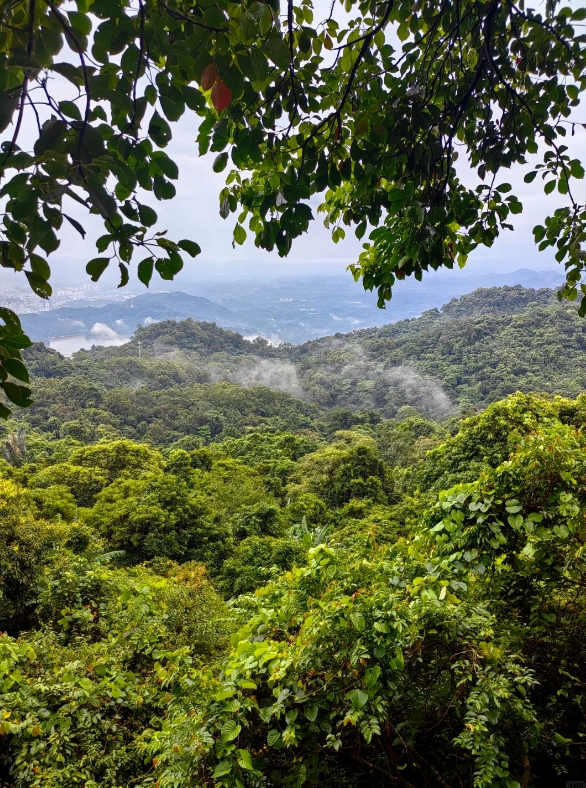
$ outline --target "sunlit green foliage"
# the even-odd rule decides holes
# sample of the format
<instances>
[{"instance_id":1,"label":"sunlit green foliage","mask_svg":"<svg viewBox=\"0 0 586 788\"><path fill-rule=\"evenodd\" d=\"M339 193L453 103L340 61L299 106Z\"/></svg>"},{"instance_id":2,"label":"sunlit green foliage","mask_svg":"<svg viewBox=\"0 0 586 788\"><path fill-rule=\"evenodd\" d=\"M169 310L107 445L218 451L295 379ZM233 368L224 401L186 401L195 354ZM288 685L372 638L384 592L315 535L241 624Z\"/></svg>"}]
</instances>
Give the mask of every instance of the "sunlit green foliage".
<instances>
[{"instance_id":1,"label":"sunlit green foliage","mask_svg":"<svg viewBox=\"0 0 586 788\"><path fill-rule=\"evenodd\" d=\"M265 775L269 785L298 785L318 780L331 785L387 785L401 778L418 787L433 779L485 788L554 783L556 774L579 774L580 755L568 745L584 738L583 695L574 688L585 679L581 637L586 618L583 592L586 564L583 490L586 456L582 434L559 423L527 436L500 467L483 471L478 482L445 491L414 532L390 546L370 545L369 555L322 547L311 550L306 566L297 568L258 594L254 615L233 643L219 688L196 723L189 725L186 705L177 704L163 730L151 742L149 752L160 756L160 785L188 784L202 767L222 787ZM177 753L170 745L178 735L186 750ZM197 736L199 751L192 742L187 751L186 733Z\"/></svg>"},{"instance_id":2,"label":"sunlit green foliage","mask_svg":"<svg viewBox=\"0 0 586 788\"><path fill-rule=\"evenodd\" d=\"M142 567L131 571L113 570L85 558L62 560L48 578L48 588L39 598L42 626L25 639L0 638L0 703L3 709L0 757L3 769L12 774L13 785L64 788L74 786L125 785L146 779L150 771L138 751L138 743L148 729L160 727L173 694L180 686L193 693L200 683L198 666L222 647L226 631L226 610L206 580L201 568L175 568L164 578Z\"/></svg>"},{"instance_id":3,"label":"sunlit green foliage","mask_svg":"<svg viewBox=\"0 0 586 788\"><path fill-rule=\"evenodd\" d=\"M30 500L23 488L10 480L0 479L0 629L17 630L28 622L36 603L38 594L42 586L43 563L65 542L65 535L59 527L35 518L31 509Z\"/></svg>"},{"instance_id":4,"label":"sunlit green foliage","mask_svg":"<svg viewBox=\"0 0 586 788\"><path fill-rule=\"evenodd\" d=\"M480 788L558 787L580 772L584 727L584 645L586 572L586 452L583 400L518 394L464 420L435 423L403 408L395 420L363 421L333 435L325 423L317 432L251 432L193 449L153 447L123 439L83 445L59 440L53 453L36 433L22 436L23 457L0 468L1 603L0 674L0 771L2 781L19 788L115 785L168 788L325 785L382 788L394 783L423 788L435 783Z\"/></svg>"},{"instance_id":5,"label":"sunlit green foliage","mask_svg":"<svg viewBox=\"0 0 586 788\"><path fill-rule=\"evenodd\" d=\"M293 478L296 483L292 487L292 494L312 493L320 496L329 506L337 508L354 498L367 498L374 502L387 502L392 489L390 470L382 460L375 441L367 436L347 431L336 433L334 442L328 447L302 458L298 465L298 472Z\"/></svg>"}]
</instances>

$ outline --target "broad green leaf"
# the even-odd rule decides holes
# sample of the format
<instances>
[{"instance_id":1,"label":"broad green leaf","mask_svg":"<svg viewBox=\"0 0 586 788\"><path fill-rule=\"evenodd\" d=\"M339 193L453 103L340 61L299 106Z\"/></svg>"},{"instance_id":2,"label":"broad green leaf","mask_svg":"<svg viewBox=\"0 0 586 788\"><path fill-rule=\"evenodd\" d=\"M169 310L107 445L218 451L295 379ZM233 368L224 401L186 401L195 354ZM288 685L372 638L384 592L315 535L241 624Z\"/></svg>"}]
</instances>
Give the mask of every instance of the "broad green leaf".
<instances>
[{"instance_id":1,"label":"broad green leaf","mask_svg":"<svg viewBox=\"0 0 586 788\"><path fill-rule=\"evenodd\" d=\"M319 707L315 704L311 704L304 707L304 716L312 722L317 718Z\"/></svg>"},{"instance_id":2,"label":"broad green leaf","mask_svg":"<svg viewBox=\"0 0 586 788\"><path fill-rule=\"evenodd\" d=\"M216 158L213 163L213 170L218 173L224 170L228 162L228 153L222 151Z\"/></svg>"},{"instance_id":3,"label":"broad green leaf","mask_svg":"<svg viewBox=\"0 0 586 788\"><path fill-rule=\"evenodd\" d=\"M226 760L222 760L215 768L213 772L213 778L215 779L231 773L232 769L232 765L230 761Z\"/></svg>"},{"instance_id":4,"label":"broad green leaf","mask_svg":"<svg viewBox=\"0 0 586 788\"><path fill-rule=\"evenodd\" d=\"M201 249L199 245L195 242L191 241L187 239L183 239L178 242L178 246L189 254L193 258L201 253Z\"/></svg>"},{"instance_id":5,"label":"broad green leaf","mask_svg":"<svg viewBox=\"0 0 586 788\"><path fill-rule=\"evenodd\" d=\"M241 245L245 242L247 235L245 229L241 225L237 224L234 229L234 240L237 244Z\"/></svg>"},{"instance_id":6,"label":"broad green leaf","mask_svg":"<svg viewBox=\"0 0 586 788\"><path fill-rule=\"evenodd\" d=\"M362 709L368 701L368 694L359 689L355 689L351 691L349 696L352 706L357 711Z\"/></svg>"},{"instance_id":7,"label":"broad green leaf","mask_svg":"<svg viewBox=\"0 0 586 788\"><path fill-rule=\"evenodd\" d=\"M238 756L237 760L239 765L244 769L249 771L253 770L252 757L250 752L246 750L240 749L238 751Z\"/></svg>"},{"instance_id":8,"label":"broad green leaf","mask_svg":"<svg viewBox=\"0 0 586 788\"><path fill-rule=\"evenodd\" d=\"M102 274L108 266L111 258L95 258L86 264L86 272L91 276L92 281L97 282Z\"/></svg>"},{"instance_id":9,"label":"broad green leaf","mask_svg":"<svg viewBox=\"0 0 586 788\"><path fill-rule=\"evenodd\" d=\"M290 50L286 41L281 38L271 38L264 42L262 48L265 54L281 69L285 69L289 66L290 58Z\"/></svg>"},{"instance_id":10,"label":"broad green leaf","mask_svg":"<svg viewBox=\"0 0 586 788\"><path fill-rule=\"evenodd\" d=\"M26 383L30 382L28 371L22 361L14 358L3 359L3 365L10 375L19 380Z\"/></svg>"},{"instance_id":11,"label":"broad green leaf","mask_svg":"<svg viewBox=\"0 0 586 788\"><path fill-rule=\"evenodd\" d=\"M231 741L239 736L242 727L233 720L228 720L222 725L221 732L221 739L223 742L227 742Z\"/></svg>"}]
</instances>

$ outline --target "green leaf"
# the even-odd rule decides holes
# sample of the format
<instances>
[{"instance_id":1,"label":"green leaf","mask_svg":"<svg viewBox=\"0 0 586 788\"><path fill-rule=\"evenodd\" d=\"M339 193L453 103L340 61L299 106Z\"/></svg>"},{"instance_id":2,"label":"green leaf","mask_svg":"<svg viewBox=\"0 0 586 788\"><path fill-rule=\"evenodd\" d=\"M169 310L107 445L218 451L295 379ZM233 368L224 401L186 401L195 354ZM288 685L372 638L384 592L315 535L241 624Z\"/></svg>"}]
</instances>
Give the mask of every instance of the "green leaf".
<instances>
[{"instance_id":1,"label":"green leaf","mask_svg":"<svg viewBox=\"0 0 586 788\"><path fill-rule=\"evenodd\" d=\"M2 361L3 365L10 375L19 380L26 383L30 383L29 374L23 362L14 358L9 358Z\"/></svg>"},{"instance_id":2,"label":"green leaf","mask_svg":"<svg viewBox=\"0 0 586 788\"><path fill-rule=\"evenodd\" d=\"M95 186L87 185L87 189L92 206L105 218L111 218L116 214L117 206L116 200L108 193L104 187L100 186Z\"/></svg>"},{"instance_id":3,"label":"green leaf","mask_svg":"<svg viewBox=\"0 0 586 788\"><path fill-rule=\"evenodd\" d=\"M506 502L506 508L507 512L511 514L515 514L521 511L522 507L520 503L516 499L512 499Z\"/></svg>"},{"instance_id":4,"label":"green leaf","mask_svg":"<svg viewBox=\"0 0 586 788\"><path fill-rule=\"evenodd\" d=\"M365 705L368 701L368 694L359 689L355 689L350 692L349 697L353 708L357 711L361 710Z\"/></svg>"},{"instance_id":5,"label":"green leaf","mask_svg":"<svg viewBox=\"0 0 586 788\"><path fill-rule=\"evenodd\" d=\"M67 131L67 124L61 120L52 119L45 122L42 127L42 131L40 136L34 144L34 151L36 156L41 156L47 151L55 148L64 138Z\"/></svg>"},{"instance_id":6,"label":"green leaf","mask_svg":"<svg viewBox=\"0 0 586 788\"><path fill-rule=\"evenodd\" d=\"M108 266L111 258L93 258L86 266L86 271L91 277L92 281L97 282L101 276Z\"/></svg>"},{"instance_id":7,"label":"green leaf","mask_svg":"<svg viewBox=\"0 0 586 788\"><path fill-rule=\"evenodd\" d=\"M83 238L85 238L86 232L82 225L76 220L66 214L62 213L63 217L74 227Z\"/></svg>"},{"instance_id":8,"label":"green leaf","mask_svg":"<svg viewBox=\"0 0 586 788\"><path fill-rule=\"evenodd\" d=\"M350 614L350 619L354 627L360 632L364 631L366 626L365 618L363 614L359 612L354 612Z\"/></svg>"},{"instance_id":9,"label":"green leaf","mask_svg":"<svg viewBox=\"0 0 586 788\"><path fill-rule=\"evenodd\" d=\"M118 288L125 287L129 280L129 274L128 267L123 263L119 263L119 267L121 278Z\"/></svg>"},{"instance_id":10,"label":"green leaf","mask_svg":"<svg viewBox=\"0 0 586 788\"><path fill-rule=\"evenodd\" d=\"M228 152L221 152L215 159L212 166L214 172L218 173L224 170L228 162Z\"/></svg>"},{"instance_id":11,"label":"green leaf","mask_svg":"<svg viewBox=\"0 0 586 788\"><path fill-rule=\"evenodd\" d=\"M145 88L144 95L147 100L149 104L153 105L156 103L157 95L158 95L156 87L152 84L148 84Z\"/></svg>"},{"instance_id":12,"label":"green leaf","mask_svg":"<svg viewBox=\"0 0 586 788\"><path fill-rule=\"evenodd\" d=\"M312 722L316 719L318 714L319 708L316 704L312 704L304 707L304 715L308 720Z\"/></svg>"},{"instance_id":13,"label":"green leaf","mask_svg":"<svg viewBox=\"0 0 586 788\"><path fill-rule=\"evenodd\" d=\"M158 147L162 148L167 146L171 139L172 135L170 127L166 120L162 118L158 112L155 112L152 117L149 125L148 132L149 137L153 140Z\"/></svg>"},{"instance_id":14,"label":"green leaf","mask_svg":"<svg viewBox=\"0 0 586 788\"><path fill-rule=\"evenodd\" d=\"M29 255L29 260L32 271L37 275L43 279L48 280L51 274L51 270L46 260L37 254L31 253Z\"/></svg>"},{"instance_id":15,"label":"green leaf","mask_svg":"<svg viewBox=\"0 0 586 788\"><path fill-rule=\"evenodd\" d=\"M237 224L234 229L234 240L237 244L241 245L245 242L247 235L245 229L241 225Z\"/></svg>"},{"instance_id":16,"label":"green leaf","mask_svg":"<svg viewBox=\"0 0 586 788\"><path fill-rule=\"evenodd\" d=\"M139 204L138 210L140 221L144 226L148 227L152 226L156 223L158 218L157 214L154 209L150 207L145 205Z\"/></svg>"},{"instance_id":17,"label":"green leaf","mask_svg":"<svg viewBox=\"0 0 586 788\"><path fill-rule=\"evenodd\" d=\"M235 739L238 737L241 731L241 726L237 724L235 720L228 720L222 725L221 732L221 740L226 743Z\"/></svg>"},{"instance_id":18,"label":"green leaf","mask_svg":"<svg viewBox=\"0 0 586 788\"><path fill-rule=\"evenodd\" d=\"M25 275L33 292L38 296L44 299L48 299L52 294L52 290L51 286L44 278L33 272L25 271Z\"/></svg>"},{"instance_id":19,"label":"green leaf","mask_svg":"<svg viewBox=\"0 0 586 788\"><path fill-rule=\"evenodd\" d=\"M179 176L179 170L176 163L165 154L162 152L155 152L153 155L153 159L164 175L171 179L177 179Z\"/></svg>"},{"instance_id":20,"label":"green leaf","mask_svg":"<svg viewBox=\"0 0 586 788\"><path fill-rule=\"evenodd\" d=\"M216 779L225 775L229 774L232 770L232 766L230 761L226 760L222 760L215 768L213 774L213 778Z\"/></svg>"},{"instance_id":21,"label":"green leaf","mask_svg":"<svg viewBox=\"0 0 586 788\"><path fill-rule=\"evenodd\" d=\"M148 257L141 261L138 265L137 270L137 274L138 278L144 285L148 287L150 282L152 278L154 267L154 257Z\"/></svg>"},{"instance_id":22,"label":"green leaf","mask_svg":"<svg viewBox=\"0 0 586 788\"><path fill-rule=\"evenodd\" d=\"M262 46L263 51L275 65L282 69L287 69L290 63L290 51L289 46L285 40L281 38L272 38L264 42Z\"/></svg>"},{"instance_id":23,"label":"green leaf","mask_svg":"<svg viewBox=\"0 0 586 788\"><path fill-rule=\"evenodd\" d=\"M83 85L84 83L83 71L77 67L70 63L63 62L61 63L53 64L50 69L61 75L78 87Z\"/></svg>"},{"instance_id":24,"label":"green leaf","mask_svg":"<svg viewBox=\"0 0 586 788\"><path fill-rule=\"evenodd\" d=\"M163 200L173 199L176 193L176 189L172 183L161 176L156 175L153 180L153 189L156 199Z\"/></svg>"},{"instance_id":25,"label":"green leaf","mask_svg":"<svg viewBox=\"0 0 586 788\"><path fill-rule=\"evenodd\" d=\"M75 102L66 100L59 103L59 109L62 114L68 117L72 118L76 120L81 120L81 114L79 108Z\"/></svg>"},{"instance_id":26,"label":"green leaf","mask_svg":"<svg viewBox=\"0 0 586 788\"><path fill-rule=\"evenodd\" d=\"M406 41L409 37L409 29L407 24L402 23L397 30L397 35L400 41L402 42Z\"/></svg>"},{"instance_id":27,"label":"green leaf","mask_svg":"<svg viewBox=\"0 0 586 788\"><path fill-rule=\"evenodd\" d=\"M267 738L267 742L268 746L273 747L278 740L279 740L281 736L280 732L276 729L271 729L268 733Z\"/></svg>"},{"instance_id":28,"label":"green leaf","mask_svg":"<svg viewBox=\"0 0 586 788\"><path fill-rule=\"evenodd\" d=\"M68 14L72 27L79 31L86 36L88 36L92 29L92 23L90 18L86 14L75 11L69 11Z\"/></svg>"},{"instance_id":29,"label":"green leaf","mask_svg":"<svg viewBox=\"0 0 586 788\"><path fill-rule=\"evenodd\" d=\"M31 392L29 388L6 381L3 381L0 385L9 400L16 405L23 407L28 407L32 402L30 399Z\"/></svg>"},{"instance_id":30,"label":"green leaf","mask_svg":"<svg viewBox=\"0 0 586 788\"><path fill-rule=\"evenodd\" d=\"M197 255L201 253L201 249L199 245L195 242L191 241L187 239L184 239L179 241L177 245L182 249L188 253L192 258L196 257Z\"/></svg>"},{"instance_id":31,"label":"green leaf","mask_svg":"<svg viewBox=\"0 0 586 788\"><path fill-rule=\"evenodd\" d=\"M252 757L250 752L239 748L237 761L240 766L244 769L249 771L253 771Z\"/></svg>"}]
</instances>

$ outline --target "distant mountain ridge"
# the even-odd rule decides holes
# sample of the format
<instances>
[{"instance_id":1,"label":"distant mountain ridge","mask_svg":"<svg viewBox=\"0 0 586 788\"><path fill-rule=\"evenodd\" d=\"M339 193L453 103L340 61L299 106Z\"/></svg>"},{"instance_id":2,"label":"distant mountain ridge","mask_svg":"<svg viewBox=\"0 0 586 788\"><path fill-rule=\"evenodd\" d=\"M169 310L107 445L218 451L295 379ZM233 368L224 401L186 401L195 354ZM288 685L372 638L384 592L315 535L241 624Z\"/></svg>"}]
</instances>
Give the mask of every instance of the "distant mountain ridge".
<instances>
[{"instance_id":1,"label":"distant mountain ridge","mask_svg":"<svg viewBox=\"0 0 586 788\"><path fill-rule=\"evenodd\" d=\"M33 340L48 343L51 338L86 335L98 345L100 339L131 336L139 326L172 319L179 321L189 318L199 321L214 322L224 328L237 331L246 336L263 336L274 342L284 341L299 344L309 340L337 333L380 326L416 316L479 287L511 285L519 285L543 288L558 285L564 277L557 271L536 272L524 268L510 274L458 275L457 271L440 276L429 276L421 282L398 282L392 300L384 311L376 307L376 294L366 292L349 277L340 276L258 281L226 282L199 287L199 295L176 291L144 294L113 303L84 305L80 302L48 311L23 315L23 325Z\"/></svg>"},{"instance_id":2,"label":"distant mountain ridge","mask_svg":"<svg viewBox=\"0 0 586 788\"><path fill-rule=\"evenodd\" d=\"M245 388L264 387L330 409L375 412L386 418L394 416L402 406L411 406L424 415L445 419L463 409L483 407L516 391L557 393L574 397L586 390L586 321L578 316L575 304L559 303L553 290L507 287L483 288L445 305L442 310L432 309L420 316L381 327L332 335L298 345L272 346L261 338L252 341L209 322L167 321L140 328L126 345L81 351L68 360L38 346L26 353L33 373L43 378L90 378L106 392L113 388L126 391L125 397L140 397L142 391L196 384L232 383Z\"/></svg>"},{"instance_id":3,"label":"distant mountain ridge","mask_svg":"<svg viewBox=\"0 0 586 788\"><path fill-rule=\"evenodd\" d=\"M141 324L149 324L172 319L181 320L188 318L206 321L225 321L230 313L228 309L205 298L180 292L171 293L149 293L101 306L66 306L50 311L22 315L22 322L25 329L34 341L47 341L52 337L89 333L95 328L96 344L101 336L107 335L107 329L121 336L131 336Z\"/></svg>"}]
</instances>

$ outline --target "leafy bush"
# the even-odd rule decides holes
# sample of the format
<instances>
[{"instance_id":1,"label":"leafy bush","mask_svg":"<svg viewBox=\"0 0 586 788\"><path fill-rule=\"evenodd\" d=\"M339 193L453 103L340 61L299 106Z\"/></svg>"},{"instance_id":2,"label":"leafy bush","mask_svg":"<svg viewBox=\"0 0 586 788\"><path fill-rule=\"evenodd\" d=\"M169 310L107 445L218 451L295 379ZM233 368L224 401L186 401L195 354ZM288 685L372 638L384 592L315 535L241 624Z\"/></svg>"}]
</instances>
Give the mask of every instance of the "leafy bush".
<instances>
[{"instance_id":1,"label":"leafy bush","mask_svg":"<svg viewBox=\"0 0 586 788\"><path fill-rule=\"evenodd\" d=\"M28 626L34 621L34 613L44 580L44 564L67 539L67 531L57 525L35 519L27 492L12 481L0 479L0 629L15 633Z\"/></svg>"},{"instance_id":2,"label":"leafy bush","mask_svg":"<svg viewBox=\"0 0 586 788\"><path fill-rule=\"evenodd\" d=\"M276 775L276 785L321 781L329 785L362 784L386 785L401 780L418 787L433 781L449 785L461 781L479 788L512 788L533 779L552 785L557 774L580 774L580 753L570 745L586 736L581 694L574 690L586 682L582 635L586 617L582 588L586 582L585 525L586 445L580 431L558 424L526 436L513 456L495 469L487 468L478 481L445 492L414 533L387 547L372 544L368 558L323 546L310 550L308 562L257 592L256 610L240 634L218 678L222 685L192 726L185 717L187 707L178 703L165 727L151 739L148 752L157 755L160 786L186 785L202 772L223 787ZM198 744L186 759L169 745L189 732Z\"/></svg>"},{"instance_id":3,"label":"leafy bush","mask_svg":"<svg viewBox=\"0 0 586 788\"><path fill-rule=\"evenodd\" d=\"M130 571L113 570L79 559L61 565L41 603L50 623L19 641L6 636L0 637L0 703L3 709L1 759L4 771L13 786L69 788L73 786L124 785L143 780L149 772L138 750L138 743L153 728L159 728L177 692L202 690L198 663L216 653L224 644L226 610L207 582L201 568L186 566L164 579L143 568Z\"/></svg>"},{"instance_id":4,"label":"leafy bush","mask_svg":"<svg viewBox=\"0 0 586 788\"><path fill-rule=\"evenodd\" d=\"M221 523L211 524L205 520L206 509L204 500L194 493L186 481L173 475L160 472L145 472L138 478L130 478L124 475L106 488L97 496L95 505L88 514L87 522L101 534L110 549L125 551L128 560L134 563L158 557L164 557L176 560L199 560L204 561L220 557L231 534L229 528Z\"/></svg>"}]
</instances>

